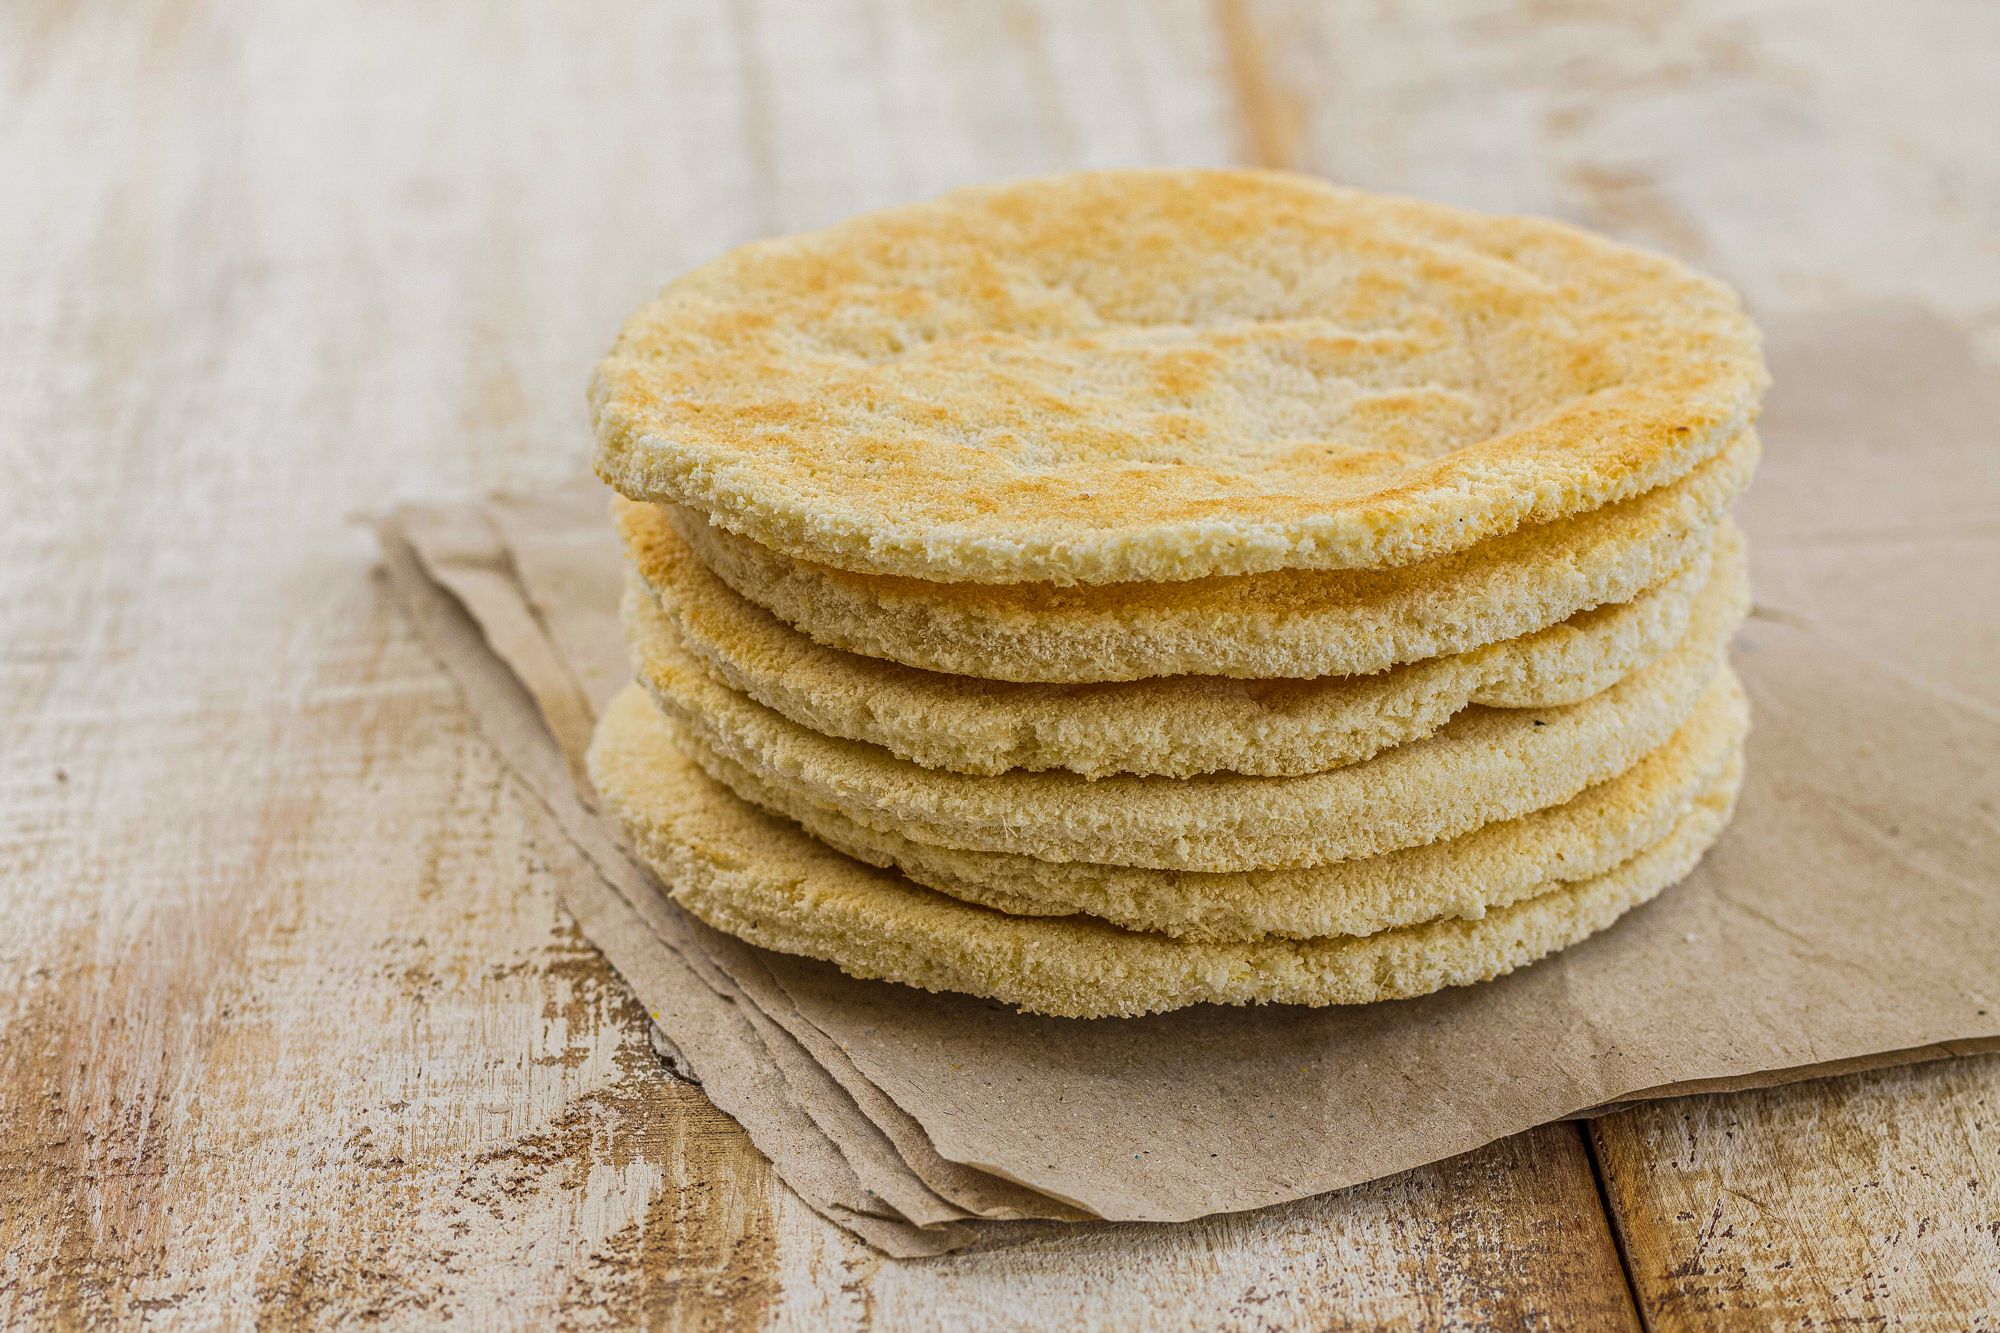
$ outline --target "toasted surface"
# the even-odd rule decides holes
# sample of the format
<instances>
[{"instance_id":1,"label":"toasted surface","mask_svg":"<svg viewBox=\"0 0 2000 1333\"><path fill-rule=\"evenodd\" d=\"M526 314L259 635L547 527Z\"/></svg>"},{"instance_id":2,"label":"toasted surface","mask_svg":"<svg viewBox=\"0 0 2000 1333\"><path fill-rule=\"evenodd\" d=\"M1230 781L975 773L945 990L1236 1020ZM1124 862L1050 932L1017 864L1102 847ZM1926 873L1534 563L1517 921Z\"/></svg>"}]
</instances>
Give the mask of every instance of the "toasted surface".
<instances>
[{"instance_id":1,"label":"toasted surface","mask_svg":"<svg viewBox=\"0 0 2000 1333\"><path fill-rule=\"evenodd\" d=\"M673 747L664 719L644 692L632 686L615 699L602 718L589 757L592 780L639 853L682 907L719 929L766 948L828 960L854 976L991 997L1032 1012L1065 1017L1132 1016L1200 1003L1347 1004L1406 997L1494 978L1583 939L1686 875L1727 823L1735 790L1725 776L1700 797L1662 840L1608 872L1489 912L1480 919L1438 921L1359 937L1204 944L1125 930L1086 918L1014 917L922 889L901 876L845 857L785 820L762 813L711 780Z\"/></svg>"},{"instance_id":2,"label":"toasted surface","mask_svg":"<svg viewBox=\"0 0 2000 1333\"><path fill-rule=\"evenodd\" d=\"M1073 861L1213 872L1300 866L1378 854L1443 838L1558 803L1624 770L1670 737L1714 683L1729 638L1747 609L1747 590L1739 584L1700 598L1687 637L1675 649L1596 695L1565 707L1533 710L1469 709L1431 736L1332 771L1282 778L1221 774L1185 779L1123 775L1094 780L1063 772L972 776L921 768L874 746L813 733L714 680L690 653L667 645L643 664L639 677L694 740L749 770L758 780L869 827L933 845Z\"/></svg>"},{"instance_id":3,"label":"toasted surface","mask_svg":"<svg viewBox=\"0 0 2000 1333\"><path fill-rule=\"evenodd\" d=\"M1514 529L1585 511L1669 482L1717 452L1752 419L1765 380L1756 332L1728 289L1673 262L1546 220L1482 215L1271 171L1121 171L1083 173L976 189L736 250L679 278L628 323L591 385L600 475L630 497L686 504L773 551L838 567L954 583L1167 581L1286 568L1376 568L1430 558Z\"/></svg>"},{"instance_id":4,"label":"toasted surface","mask_svg":"<svg viewBox=\"0 0 2000 1333\"><path fill-rule=\"evenodd\" d=\"M791 559L724 532L681 507L666 507L666 518L703 563L740 594L827 646L941 673L1022 682L1084 683L1185 675L1270 679L1364 674L1532 633L1599 604L1626 601L1670 578L1712 545L1713 531L1754 473L1760 445L1748 432L1683 480L1602 510L1516 532L1425 564L1380 571L1286 571L1174 583L1064 589L1048 585L951 585L852 573ZM613 502L629 543L644 541L659 519L647 506Z\"/></svg>"},{"instance_id":5,"label":"toasted surface","mask_svg":"<svg viewBox=\"0 0 2000 1333\"><path fill-rule=\"evenodd\" d=\"M1563 884L1603 874L1662 839L1705 791L1740 780L1743 742L1749 723L1747 700L1732 691L1703 702L1668 742L1625 771L1566 802L1447 839L1382 855L1305 868L1214 874L1114 866L936 847L875 830L762 783L740 766L677 734L674 743L716 780L757 807L787 818L835 849L950 896L1014 915L1094 917L1130 930L1211 942L1369 934L1455 915L1471 919Z\"/></svg>"},{"instance_id":6,"label":"toasted surface","mask_svg":"<svg viewBox=\"0 0 2000 1333\"><path fill-rule=\"evenodd\" d=\"M1745 558L1740 533L1726 522L1715 548L1631 602L1598 607L1531 635L1366 676L1266 682L1182 676L1123 683L1065 685L992 682L923 671L819 645L736 594L700 564L653 507L644 507L639 521L626 529L637 574L629 582L623 616L642 671L650 642L681 643L718 679L811 731L874 744L921 766L975 774L1063 769L1094 777L1126 772L1181 777L1220 771L1284 777L1339 767L1430 733L1466 706L1549 707L1578 702L1667 651L1684 636L1695 599L1708 579L1741 582Z\"/></svg>"}]
</instances>

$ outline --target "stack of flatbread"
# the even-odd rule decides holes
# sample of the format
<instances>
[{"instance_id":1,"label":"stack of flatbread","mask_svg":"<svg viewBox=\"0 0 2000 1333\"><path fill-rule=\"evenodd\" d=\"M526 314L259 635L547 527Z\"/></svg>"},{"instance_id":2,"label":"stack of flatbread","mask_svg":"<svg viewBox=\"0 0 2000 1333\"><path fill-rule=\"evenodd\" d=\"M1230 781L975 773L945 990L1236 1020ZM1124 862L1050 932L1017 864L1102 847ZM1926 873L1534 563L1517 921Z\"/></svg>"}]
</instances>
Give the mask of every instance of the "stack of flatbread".
<instances>
[{"instance_id":1,"label":"stack of flatbread","mask_svg":"<svg viewBox=\"0 0 2000 1333\"><path fill-rule=\"evenodd\" d=\"M1051 1016L1135 1015L1199 1003L1358 1004L1490 979L1581 940L1684 877L1726 826L1739 785L1748 711L1725 650L1748 605L1743 541L1728 515L1758 461L1753 419L1766 381L1755 330L1728 289L1669 261L1545 220L1493 217L1261 171L1110 171L977 189L735 251L677 280L629 323L592 386L599 461L633 568L623 609L637 681L604 713L590 757L593 780L639 853L687 911L745 941L919 988L971 992Z\"/></svg>"}]
</instances>

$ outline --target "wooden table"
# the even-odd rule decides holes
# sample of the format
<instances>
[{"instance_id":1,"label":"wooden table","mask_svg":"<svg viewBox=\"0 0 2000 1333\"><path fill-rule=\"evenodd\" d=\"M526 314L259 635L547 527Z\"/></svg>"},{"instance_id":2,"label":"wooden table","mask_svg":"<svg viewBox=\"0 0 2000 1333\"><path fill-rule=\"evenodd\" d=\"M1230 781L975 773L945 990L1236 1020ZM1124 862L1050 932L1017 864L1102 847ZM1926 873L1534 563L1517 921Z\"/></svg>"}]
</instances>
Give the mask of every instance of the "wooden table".
<instances>
[{"instance_id":1,"label":"wooden table","mask_svg":"<svg viewBox=\"0 0 2000 1333\"><path fill-rule=\"evenodd\" d=\"M19 1324L328 1322L849 1327L947 1324L2000 1327L2000 1061L1974 1060L1651 1108L1541 1130L1344 1195L1182 1227L1099 1227L1019 1248L901 1264L882 1260L809 1214L698 1089L663 1076L634 1003L557 909L533 819L377 582L361 514L395 501L568 476L585 465L584 380L625 313L670 274L735 242L974 180L1092 163L1264 161L1482 207L1549 212L1673 251L1731 277L1764 312L1868 295L1917 298L1968 326L1989 358L2000 346L2000 7L1979 3L1678 4L826 3L100 4L23 0L0 11L0 893L0 1316Z\"/></svg>"}]
</instances>

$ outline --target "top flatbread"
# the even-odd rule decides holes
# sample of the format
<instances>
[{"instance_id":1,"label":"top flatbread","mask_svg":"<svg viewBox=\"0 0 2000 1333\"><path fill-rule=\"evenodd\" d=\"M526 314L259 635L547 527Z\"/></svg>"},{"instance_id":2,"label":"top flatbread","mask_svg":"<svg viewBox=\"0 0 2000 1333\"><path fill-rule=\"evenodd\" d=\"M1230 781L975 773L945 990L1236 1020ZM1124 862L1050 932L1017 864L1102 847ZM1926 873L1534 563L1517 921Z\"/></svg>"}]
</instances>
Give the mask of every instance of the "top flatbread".
<instances>
[{"instance_id":1,"label":"top flatbread","mask_svg":"<svg viewBox=\"0 0 2000 1333\"><path fill-rule=\"evenodd\" d=\"M662 515L705 566L733 590L824 645L944 674L1021 682L1081 683L1185 675L1263 679L1361 675L1536 632L1589 607L1630 600L1663 582L1712 545L1714 528L1752 478L1761 448L1751 430L1682 479L1630 499L1555 523L1534 525L1436 560L1387 570L1279 571L1168 583L1066 588L1048 584L954 585L846 571L788 558L710 525L683 507L614 502L616 520L633 550L647 544Z\"/></svg>"},{"instance_id":2,"label":"top flatbread","mask_svg":"<svg viewBox=\"0 0 2000 1333\"><path fill-rule=\"evenodd\" d=\"M591 395L600 474L631 498L682 503L765 548L841 568L948 582L1098 583L1177 580L1289 568L1372 568L1410 563L1644 492L1683 475L1746 428L1765 382L1756 332L1729 290L1670 261L1546 220L1486 216L1267 171L1091 172L971 190L734 251L678 279L631 320L596 374Z\"/></svg>"}]
</instances>

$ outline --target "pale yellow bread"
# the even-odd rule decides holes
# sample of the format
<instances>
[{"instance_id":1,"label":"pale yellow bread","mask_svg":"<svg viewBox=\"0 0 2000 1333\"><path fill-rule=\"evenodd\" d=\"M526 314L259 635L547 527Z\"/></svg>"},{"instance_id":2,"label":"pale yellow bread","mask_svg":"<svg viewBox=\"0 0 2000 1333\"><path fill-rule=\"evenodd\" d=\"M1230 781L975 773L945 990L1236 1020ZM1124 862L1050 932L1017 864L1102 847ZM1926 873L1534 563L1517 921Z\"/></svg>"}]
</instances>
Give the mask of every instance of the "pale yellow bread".
<instances>
[{"instance_id":1,"label":"pale yellow bread","mask_svg":"<svg viewBox=\"0 0 2000 1333\"><path fill-rule=\"evenodd\" d=\"M624 618L642 669L648 643L679 643L697 656L716 678L811 731L879 745L920 766L976 774L1063 769L1093 777L1124 773L1184 777L1219 771L1286 777L1338 767L1429 734L1466 706L1551 707L1580 701L1655 658L1683 639L1696 596L1709 578L1741 582L1745 557L1740 533L1726 521L1715 548L1631 602L1601 606L1528 636L1367 676L1267 682L1188 676L1085 685L1017 684L949 676L871 659L815 643L736 594L700 564L653 506L634 506L625 533L637 573L627 588Z\"/></svg>"},{"instance_id":2,"label":"pale yellow bread","mask_svg":"<svg viewBox=\"0 0 2000 1333\"><path fill-rule=\"evenodd\" d=\"M976 189L736 250L678 279L628 323L591 385L600 475L630 497L687 504L771 550L844 568L954 583L1170 581L1287 568L1375 568L1415 562L1642 493L1685 474L1749 425L1766 380L1756 331L1728 289L1675 263L1548 220L1487 216L1270 171L1121 171L1085 173Z\"/></svg>"},{"instance_id":3,"label":"pale yellow bread","mask_svg":"<svg viewBox=\"0 0 2000 1333\"><path fill-rule=\"evenodd\" d=\"M1602 875L1664 837L1704 791L1739 780L1749 707L1740 689L1712 690L1670 740L1625 771L1563 803L1420 847L1306 868L1217 874L1111 866L936 847L870 828L757 781L748 771L685 737L679 724L666 719L678 748L742 799L791 820L836 850L954 897L1017 916L1089 915L1131 930L1209 942L1367 934L1452 916L1472 918L1571 881Z\"/></svg>"},{"instance_id":4,"label":"pale yellow bread","mask_svg":"<svg viewBox=\"0 0 2000 1333\"><path fill-rule=\"evenodd\" d=\"M1669 579L1712 546L1714 530L1753 475L1760 449L1755 433L1746 433L1681 481L1603 509L1515 532L1424 564L1382 571L1286 571L1174 583L1090 587L951 585L853 573L791 559L714 527L683 507L664 507L664 514L701 561L735 591L826 646L941 673L1020 682L1079 683L1190 675L1267 679L1371 674L1402 663L1452 654L1536 632L1596 605L1627 601ZM617 520L631 538L658 526L653 509L614 501Z\"/></svg>"},{"instance_id":5,"label":"pale yellow bread","mask_svg":"<svg viewBox=\"0 0 2000 1333\"><path fill-rule=\"evenodd\" d=\"M1727 824L1735 788L1725 777L1700 797L1662 840L1606 873L1489 912L1477 920L1451 919L1362 936L1206 944L1131 931L1082 917L1017 917L958 901L842 855L785 820L760 812L713 781L674 748L662 717L644 691L632 686L611 702L588 755L592 780L639 856L656 870L673 899L709 925L760 946L829 961L854 976L990 997L1032 1012L1065 1017L1133 1016L1200 1003L1350 1004L1421 995L1449 986L1489 980L1582 940L1686 875Z\"/></svg>"},{"instance_id":6,"label":"pale yellow bread","mask_svg":"<svg viewBox=\"0 0 2000 1333\"><path fill-rule=\"evenodd\" d=\"M1431 736L1329 772L1281 778L1220 774L1184 779L1123 775L1094 780L1063 772L971 776L921 768L874 746L810 732L713 679L692 655L674 645L650 643L638 677L700 743L750 770L760 781L876 829L941 846L1022 854L1046 859L1213 872L1302 866L1381 853L1450 836L1557 803L1622 771L1671 736L1708 688L1748 602L1741 583L1703 592L1684 642L1654 662L1579 704L1536 710L1468 709Z\"/></svg>"}]
</instances>

